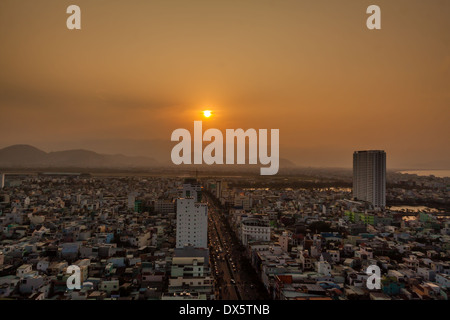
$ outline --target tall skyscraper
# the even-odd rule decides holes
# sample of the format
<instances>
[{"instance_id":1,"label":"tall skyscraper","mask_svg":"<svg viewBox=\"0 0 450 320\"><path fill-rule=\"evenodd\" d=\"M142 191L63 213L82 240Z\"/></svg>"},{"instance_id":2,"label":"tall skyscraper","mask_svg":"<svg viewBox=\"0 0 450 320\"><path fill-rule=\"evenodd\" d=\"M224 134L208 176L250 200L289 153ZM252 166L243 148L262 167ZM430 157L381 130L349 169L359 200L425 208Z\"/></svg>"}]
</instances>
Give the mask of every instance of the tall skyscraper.
<instances>
[{"instance_id":1,"label":"tall skyscraper","mask_svg":"<svg viewBox=\"0 0 450 320\"><path fill-rule=\"evenodd\" d=\"M381 150L369 150L367 151L355 151L353 155L353 197L359 200L370 202L375 207L385 207L386 203L386 153Z\"/></svg>"},{"instance_id":2,"label":"tall skyscraper","mask_svg":"<svg viewBox=\"0 0 450 320\"><path fill-rule=\"evenodd\" d=\"M196 248L208 248L208 239L207 237L208 221L207 211L208 212L207 204L198 202L198 198L197 191L192 188L188 183L183 186L183 194L185 195L189 194L185 198L177 199L177 217L176 240L176 248L182 248L186 246L192 246Z\"/></svg>"},{"instance_id":3,"label":"tall skyscraper","mask_svg":"<svg viewBox=\"0 0 450 320\"><path fill-rule=\"evenodd\" d=\"M5 186L5 174L0 173L0 189L3 189Z\"/></svg>"}]
</instances>

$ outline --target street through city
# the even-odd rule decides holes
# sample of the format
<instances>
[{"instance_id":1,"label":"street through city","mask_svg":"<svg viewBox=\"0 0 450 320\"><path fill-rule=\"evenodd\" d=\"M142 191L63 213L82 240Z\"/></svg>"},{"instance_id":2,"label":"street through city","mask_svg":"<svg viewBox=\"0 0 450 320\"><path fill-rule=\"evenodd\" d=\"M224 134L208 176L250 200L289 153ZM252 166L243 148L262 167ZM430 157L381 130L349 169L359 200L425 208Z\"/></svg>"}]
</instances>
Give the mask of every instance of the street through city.
<instances>
[{"instance_id":1,"label":"street through city","mask_svg":"<svg viewBox=\"0 0 450 320\"><path fill-rule=\"evenodd\" d=\"M209 245L210 251L211 269L216 282L216 298L222 300L249 300L270 299L262 284L256 277L256 273L250 266L248 259L245 255L244 250L231 230L224 214L224 210L220 208L215 199L208 195L206 195L208 203L208 211L209 219L208 223L209 233Z\"/></svg>"}]
</instances>

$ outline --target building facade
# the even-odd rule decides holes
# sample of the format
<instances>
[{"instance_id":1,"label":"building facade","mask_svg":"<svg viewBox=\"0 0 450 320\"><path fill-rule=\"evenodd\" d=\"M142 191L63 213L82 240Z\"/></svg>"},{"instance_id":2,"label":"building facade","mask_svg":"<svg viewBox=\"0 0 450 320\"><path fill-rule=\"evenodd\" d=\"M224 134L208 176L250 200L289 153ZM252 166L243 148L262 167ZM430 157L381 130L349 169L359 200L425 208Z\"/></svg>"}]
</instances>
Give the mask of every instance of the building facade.
<instances>
[{"instance_id":1,"label":"building facade","mask_svg":"<svg viewBox=\"0 0 450 320\"><path fill-rule=\"evenodd\" d=\"M196 199L192 198L183 198L181 199L177 199L177 217L176 240L176 248L182 248L189 245L198 248L208 248L207 228L208 228L207 204L196 202Z\"/></svg>"},{"instance_id":2,"label":"building facade","mask_svg":"<svg viewBox=\"0 0 450 320\"><path fill-rule=\"evenodd\" d=\"M242 244L246 246L250 241L259 241L263 242L270 241L271 231L270 225L268 220L261 219L255 218L247 218L241 222L241 238Z\"/></svg>"}]
</instances>

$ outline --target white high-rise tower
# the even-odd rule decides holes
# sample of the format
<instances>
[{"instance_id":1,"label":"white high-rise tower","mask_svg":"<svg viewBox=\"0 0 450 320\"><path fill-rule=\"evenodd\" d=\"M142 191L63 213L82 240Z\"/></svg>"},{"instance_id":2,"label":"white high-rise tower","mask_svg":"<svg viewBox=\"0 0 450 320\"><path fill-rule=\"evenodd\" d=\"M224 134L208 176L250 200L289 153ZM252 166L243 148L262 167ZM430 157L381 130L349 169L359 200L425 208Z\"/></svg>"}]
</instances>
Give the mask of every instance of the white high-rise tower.
<instances>
[{"instance_id":1,"label":"white high-rise tower","mask_svg":"<svg viewBox=\"0 0 450 320\"><path fill-rule=\"evenodd\" d=\"M196 191L191 189L189 185L185 185L183 189L189 189L190 196L185 198L177 199L177 217L176 240L176 248L182 248L186 246L192 246L196 248L208 248L208 239L207 235L208 225L208 211L207 204L198 202L197 193Z\"/></svg>"},{"instance_id":2,"label":"white high-rise tower","mask_svg":"<svg viewBox=\"0 0 450 320\"><path fill-rule=\"evenodd\" d=\"M370 202L375 207L379 207L384 208L386 204L386 153L381 150L370 150L366 151L355 151L353 155L353 197L359 200Z\"/></svg>"}]
</instances>

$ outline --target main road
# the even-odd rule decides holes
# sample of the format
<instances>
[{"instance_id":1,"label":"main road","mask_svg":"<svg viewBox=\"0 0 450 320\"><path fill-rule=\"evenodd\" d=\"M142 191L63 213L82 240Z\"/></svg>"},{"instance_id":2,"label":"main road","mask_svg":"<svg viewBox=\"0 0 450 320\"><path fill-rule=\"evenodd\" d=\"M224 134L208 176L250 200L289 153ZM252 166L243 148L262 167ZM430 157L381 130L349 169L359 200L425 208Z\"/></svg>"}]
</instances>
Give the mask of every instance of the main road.
<instances>
[{"instance_id":1,"label":"main road","mask_svg":"<svg viewBox=\"0 0 450 320\"><path fill-rule=\"evenodd\" d=\"M216 283L216 298L224 300L248 300L271 299L261 282L257 277L255 271L250 267L250 263L235 235L230 232L232 232L227 220L225 218L223 210L216 205L216 201L210 196L205 194L208 203L209 229L209 243L211 267Z\"/></svg>"}]
</instances>

